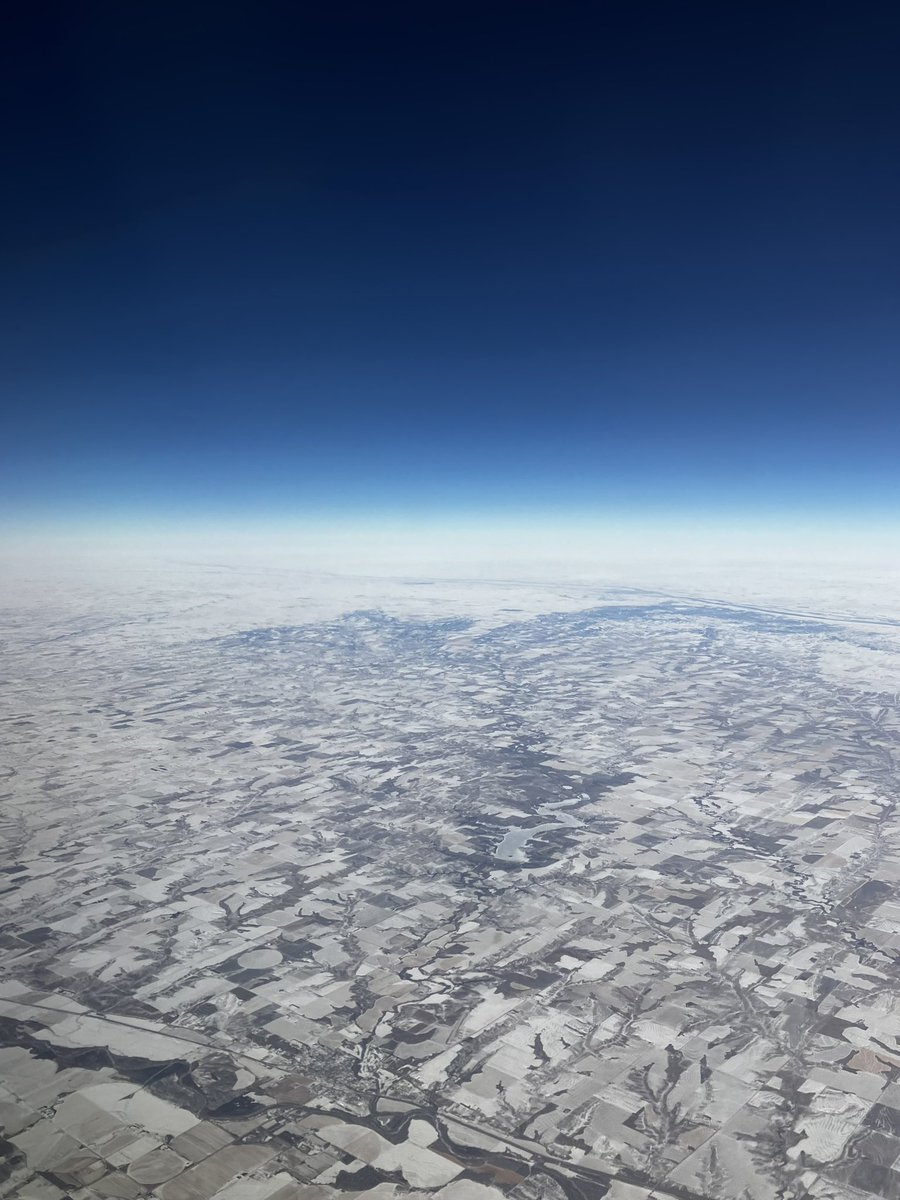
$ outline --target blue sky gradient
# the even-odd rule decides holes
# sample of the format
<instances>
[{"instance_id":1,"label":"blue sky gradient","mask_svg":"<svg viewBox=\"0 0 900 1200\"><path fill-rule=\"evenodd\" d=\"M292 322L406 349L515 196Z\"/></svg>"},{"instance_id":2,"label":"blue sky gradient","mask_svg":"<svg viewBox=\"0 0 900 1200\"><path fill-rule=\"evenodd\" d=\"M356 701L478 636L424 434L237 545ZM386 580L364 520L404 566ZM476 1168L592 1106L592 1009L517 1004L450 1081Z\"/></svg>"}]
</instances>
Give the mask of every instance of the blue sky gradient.
<instances>
[{"instance_id":1,"label":"blue sky gradient","mask_svg":"<svg viewBox=\"0 0 900 1200\"><path fill-rule=\"evenodd\" d=\"M900 223L900 93L895 76L900 14L884 5L563 4L557 5L353 6L186 6L181 18L141 5L22 12L4 50L9 102L19 114L12 181L0 219L4 247L2 388L8 399L0 457L0 514L7 524L184 521L463 514L628 516L893 523L900 511Z\"/></svg>"}]
</instances>

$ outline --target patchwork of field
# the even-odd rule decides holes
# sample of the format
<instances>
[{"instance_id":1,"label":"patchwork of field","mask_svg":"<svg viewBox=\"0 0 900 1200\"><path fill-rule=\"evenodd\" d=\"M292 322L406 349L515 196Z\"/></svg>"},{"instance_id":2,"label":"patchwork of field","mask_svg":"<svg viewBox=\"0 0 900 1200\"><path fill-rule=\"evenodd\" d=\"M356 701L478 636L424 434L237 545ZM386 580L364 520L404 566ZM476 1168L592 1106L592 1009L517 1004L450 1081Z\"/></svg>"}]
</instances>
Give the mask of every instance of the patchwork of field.
<instances>
[{"instance_id":1,"label":"patchwork of field","mask_svg":"<svg viewBox=\"0 0 900 1200\"><path fill-rule=\"evenodd\" d=\"M783 1200L900 1197L900 740L900 645L896 623L602 590L517 601L513 585L480 615L476 598L404 601L211 632L167 619L165 595L148 597L142 617L5 612L0 935L0 1196L76 1200L271 1200L427 1196L440 1200Z\"/></svg>"}]
</instances>

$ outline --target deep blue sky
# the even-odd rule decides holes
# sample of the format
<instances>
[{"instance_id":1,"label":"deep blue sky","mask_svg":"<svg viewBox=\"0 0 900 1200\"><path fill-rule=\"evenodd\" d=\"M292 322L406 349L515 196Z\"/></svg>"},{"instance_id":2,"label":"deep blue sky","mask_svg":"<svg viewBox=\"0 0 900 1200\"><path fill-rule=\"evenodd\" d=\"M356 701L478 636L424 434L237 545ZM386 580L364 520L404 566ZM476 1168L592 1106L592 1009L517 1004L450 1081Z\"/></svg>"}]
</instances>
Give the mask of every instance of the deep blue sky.
<instances>
[{"instance_id":1,"label":"deep blue sky","mask_svg":"<svg viewBox=\"0 0 900 1200\"><path fill-rule=\"evenodd\" d=\"M0 455L0 507L12 516L464 509L834 511L896 516L900 499L900 8L886 3L410 3L189 3L22 5L3 43L0 73L13 141L4 154L2 388L8 399Z\"/></svg>"}]
</instances>

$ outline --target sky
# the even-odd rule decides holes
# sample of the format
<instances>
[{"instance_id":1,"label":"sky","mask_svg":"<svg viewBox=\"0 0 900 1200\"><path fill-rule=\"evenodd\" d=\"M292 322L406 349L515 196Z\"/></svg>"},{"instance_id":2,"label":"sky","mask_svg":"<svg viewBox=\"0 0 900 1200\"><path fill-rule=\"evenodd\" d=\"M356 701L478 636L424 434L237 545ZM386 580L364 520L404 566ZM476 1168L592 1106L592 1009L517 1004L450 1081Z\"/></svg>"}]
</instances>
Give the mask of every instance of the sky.
<instances>
[{"instance_id":1,"label":"sky","mask_svg":"<svg viewBox=\"0 0 900 1200\"><path fill-rule=\"evenodd\" d=\"M241 522L442 520L833 522L867 527L900 523L900 82L900 9L885 3L526 3L176 4L18 5L3 39L0 83L9 120L0 224L2 251L0 518L7 527Z\"/></svg>"}]
</instances>

